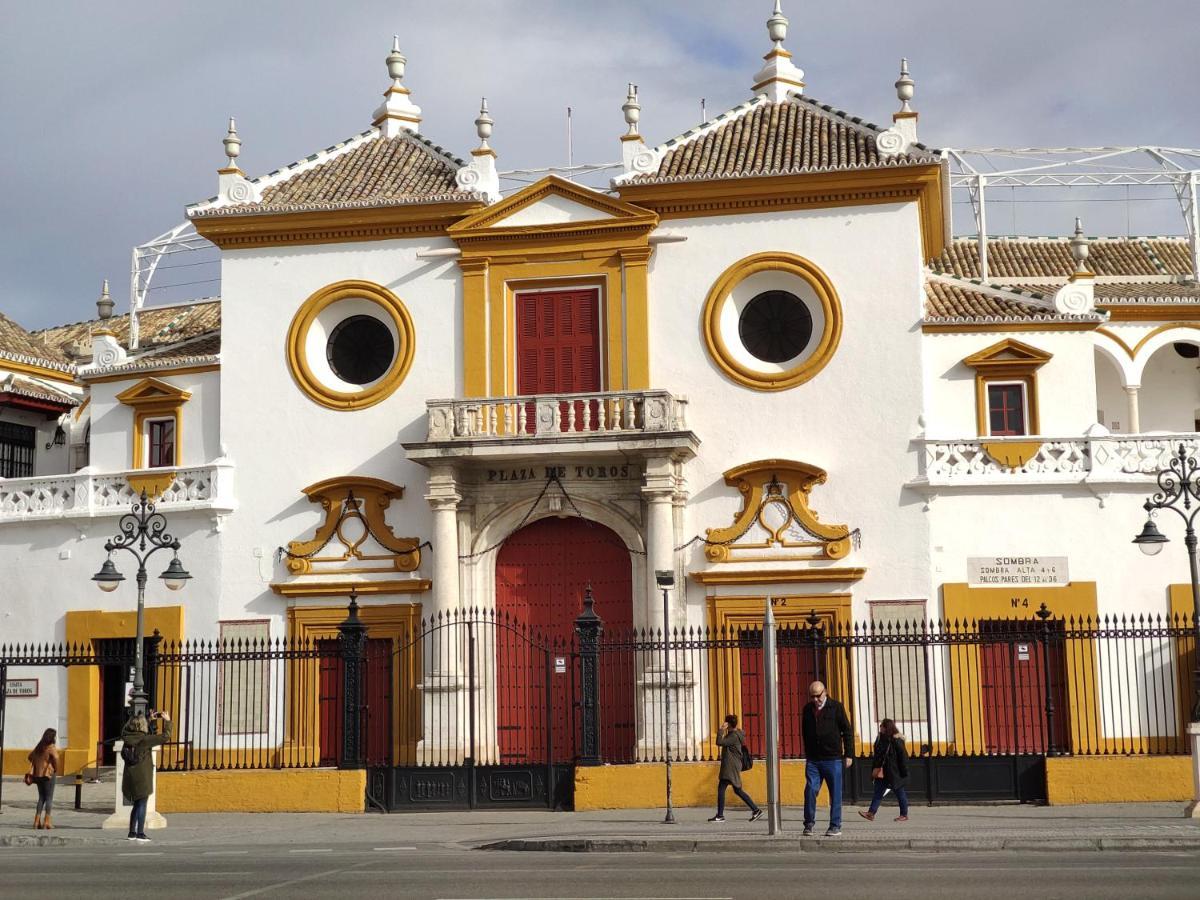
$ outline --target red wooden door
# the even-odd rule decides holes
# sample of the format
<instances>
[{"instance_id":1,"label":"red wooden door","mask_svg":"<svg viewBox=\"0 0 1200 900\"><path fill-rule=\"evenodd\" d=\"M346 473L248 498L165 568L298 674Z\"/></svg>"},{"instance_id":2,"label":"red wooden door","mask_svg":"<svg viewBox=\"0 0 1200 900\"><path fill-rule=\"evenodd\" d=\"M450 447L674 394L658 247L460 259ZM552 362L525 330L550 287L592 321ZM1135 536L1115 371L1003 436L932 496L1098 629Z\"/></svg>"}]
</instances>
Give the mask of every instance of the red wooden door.
<instances>
[{"instance_id":1,"label":"red wooden door","mask_svg":"<svg viewBox=\"0 0 1200 900\"><path fill-rule=\"evenodd\" d=\"M985 751L996 754L1023 753L1040 753L1048 751L1045 708L1048 677L1053 695L1056 712L1052 742L1057 749L1065 749L1067 732L1066 719L1065 659L1061 642L1051 640L1048 654L1049 670L1047 674L1039 623L1003 621L984 621L980 623L980 633L995 635L995 639L981 643L979 657L981 694Z\"/></svg>"},{"instance_id":2,"label":"red wooden door","mask_svg":"<svg viewBox=\"0 0 1200 900\"><path fill-rule=\"evenodd\" d=\"M369 638L367 642L362 721L363 748L368 762L374 765L386 764L390 759L391 733L391 640ZM319 764L323 766L336 766L342 762L344 683L344 672L339 642L336 638L318 641Z\"/></svg>"},{"instance_id":3,"label":"red wooden door","mask_svg":"<svg viewBox=\"0 0 1200 900\"><path fill-rule=\"evenodd\" d=\"M517 392L521 395L580 393L601 391L600 355L600 313L599 292L595 289L570 290L518 293L516 297L517 343ZM567 402L560 404L561 430L566 431L573 426L574 430L589 430L595 427L596 405L576 401L569 410ZM528 403L526 411L526 430L535 431L534 406Z\"/></svg>"},{"instance_id":4,"label":"red wooden door","mask_svg":"<svg viewBox=\"0 0 1200 900\"><path fill-rule=\"evenodd\" d=\"M545 762L546 728L553 728L554 761L570 761L575 751L572 731L570 666L559 675L550 659L550 674L546 674L546 652L540 648L548 643L563 648L559 654L569 658L575 619L581 611L584 592L591 584L596 613L603 619L605 636L619 636L632 628L632 589L630 556L619 536L603 525L578 518L544 518L511 535L498 553L496 568L496 608L501 621L512 620L528 629L525 634L498 627L496 639L497 679L497 729L502 762ZM609 759L629 759L635 745L634 681L632 665L602 666L601 701L602 731L601 751ZM545 678L551 678L551 709L547 710Z\"/></svg>"},{"instance_id":5,"label":"red wooden door","mask_svg":"<svg viewBox=\"0 0 1200 900\"><path fill-rule=\"evenodd\" d=\"M808 700L808 686L817 678L813 647L804 640L805 631L780 629L776 631L777 651L777 673L779 696L779 733L781 758L803 758L802 711ZM766 756L765 689L761 629L745 629L739 635L740 678L742 709L741 725L746 735L748 745L755 756Z\"/></svg>"}]
</instances>

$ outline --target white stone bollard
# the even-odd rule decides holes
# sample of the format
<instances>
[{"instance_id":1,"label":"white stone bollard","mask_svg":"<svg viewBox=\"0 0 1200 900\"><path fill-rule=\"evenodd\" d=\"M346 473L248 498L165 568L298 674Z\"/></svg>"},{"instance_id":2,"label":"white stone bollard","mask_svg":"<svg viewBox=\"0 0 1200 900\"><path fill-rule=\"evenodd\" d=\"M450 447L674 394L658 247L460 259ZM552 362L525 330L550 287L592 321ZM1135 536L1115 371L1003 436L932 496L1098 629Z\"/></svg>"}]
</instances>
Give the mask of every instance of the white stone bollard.
<instances>
[{"instance_id":1,"label":"white stone bollard","mask_svg":"<svg viewBox=\"0 0 1200 900\"><path fill-rule=\"evenodd\" d=\"M101 828L108 829L128 829L131 804L125 802L122 790L124 763L120 752L123 746L123 741L118 741L113 744L116 755L115 800L114 813L105 819ZM145 826L148 829L161 829L167 827L166 819L156 811L156 790L148 798ZM152 756L152 786L156 789L157 784L157 756L160 748L154 746L151 750Z\"/></svg>"},{"instance_id":2,"label":"white stone bollard","mask_svg":"<svg viewBox=\"0 0 1200 900\"><path fill-rule=\"evenodd\" d=\"M1191 752L1191 763L1193 778L1193 800L1185 810L1185 817L1200 819L1200 722L1191 722L1187 727Z\"/></svg>"}]
</instances>

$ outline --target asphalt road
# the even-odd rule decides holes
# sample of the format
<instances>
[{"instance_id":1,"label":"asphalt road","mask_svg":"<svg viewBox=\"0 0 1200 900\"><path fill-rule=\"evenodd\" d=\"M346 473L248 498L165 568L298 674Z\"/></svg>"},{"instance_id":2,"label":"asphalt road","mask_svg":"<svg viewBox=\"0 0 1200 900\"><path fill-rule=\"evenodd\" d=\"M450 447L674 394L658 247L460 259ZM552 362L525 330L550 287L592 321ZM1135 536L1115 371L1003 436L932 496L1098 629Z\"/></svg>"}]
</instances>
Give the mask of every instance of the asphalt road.
<instances>
[{"instance_id":1,"label":"asphalt road","mask_svg":"<svg viewBox=\"0 0 1200 900\"><path fill-rule=\"evenodd\" d=\"M793 856L785 854L608 854L498 853L396 844L373 847L231 846L184 847L159 845L75 848L0 848L0 897L52 897L68 900L121 895L238 900L245 898L412 898L416 900L478 900L494 898L651 898L662 900L724 898L754 900L811 896L863 897L1032 898L1184 898L1195 900L1200 872L1200 854L1163 852L1013 853L818 853Z\"/></svg>"}]
</instances>

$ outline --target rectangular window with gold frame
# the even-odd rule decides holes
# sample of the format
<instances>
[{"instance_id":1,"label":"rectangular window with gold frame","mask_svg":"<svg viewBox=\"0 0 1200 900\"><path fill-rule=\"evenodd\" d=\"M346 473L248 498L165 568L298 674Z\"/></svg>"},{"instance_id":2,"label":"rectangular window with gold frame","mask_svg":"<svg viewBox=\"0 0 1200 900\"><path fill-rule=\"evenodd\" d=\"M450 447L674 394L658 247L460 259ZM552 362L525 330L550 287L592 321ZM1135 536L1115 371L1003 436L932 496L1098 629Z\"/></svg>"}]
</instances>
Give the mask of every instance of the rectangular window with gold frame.
<instances>
[{"instance_id":1,"label":"rectangular window with gold frame","mask_svg":"<svg viewBox=\"0 0 1200 900\"><path fill-rule=\"evenodd\" d=\"M1023 382L989 382L987 383L988 423L988 434L992 436L1020 436L1029 434L1027 408L1027 385Z\"/></svg>"},{"instance_id":2,"label":"rectangular window with gold frame","mask_svg":"<svg viewBox=\"0 0 1200 900\"><path fill-rule=\"evenodd\" d=\"M176 420L174 416L166 418L146 420L145 429L145 437L147 444L146 465L150 468L172 467L176 465Z\"/></svg>"}]
</instances>

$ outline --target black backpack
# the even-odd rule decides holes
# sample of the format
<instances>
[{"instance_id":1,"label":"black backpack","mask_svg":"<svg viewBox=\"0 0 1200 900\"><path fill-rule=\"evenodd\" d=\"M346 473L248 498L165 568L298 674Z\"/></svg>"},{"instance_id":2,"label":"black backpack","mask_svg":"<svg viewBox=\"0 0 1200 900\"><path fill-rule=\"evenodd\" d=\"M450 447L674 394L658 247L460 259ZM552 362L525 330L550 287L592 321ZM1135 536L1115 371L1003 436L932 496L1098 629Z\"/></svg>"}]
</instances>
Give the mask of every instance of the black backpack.
<instances>
[{"instance_id":1,"label":"black backpack","mask_svg":"<svg viewBox=\"0 0 1200 900\"><path fill-rule=\"evenodd\" d=\"M122 760L126 766L132 766L137 764L144 759L144 753L139 747L135 747L125 742L120 752Z\"/></svg>"},{"instance_id":2,"label":"black backpack","mask_svg":"<svg viewBox=\"0 0 1200 900\"><path fill-rule=\"evenodd\" d=\"M747 746L743 743L741 750L741 770L746 771L751 769L753 765L753 758Z\"/></svg>"}]
</instances>

